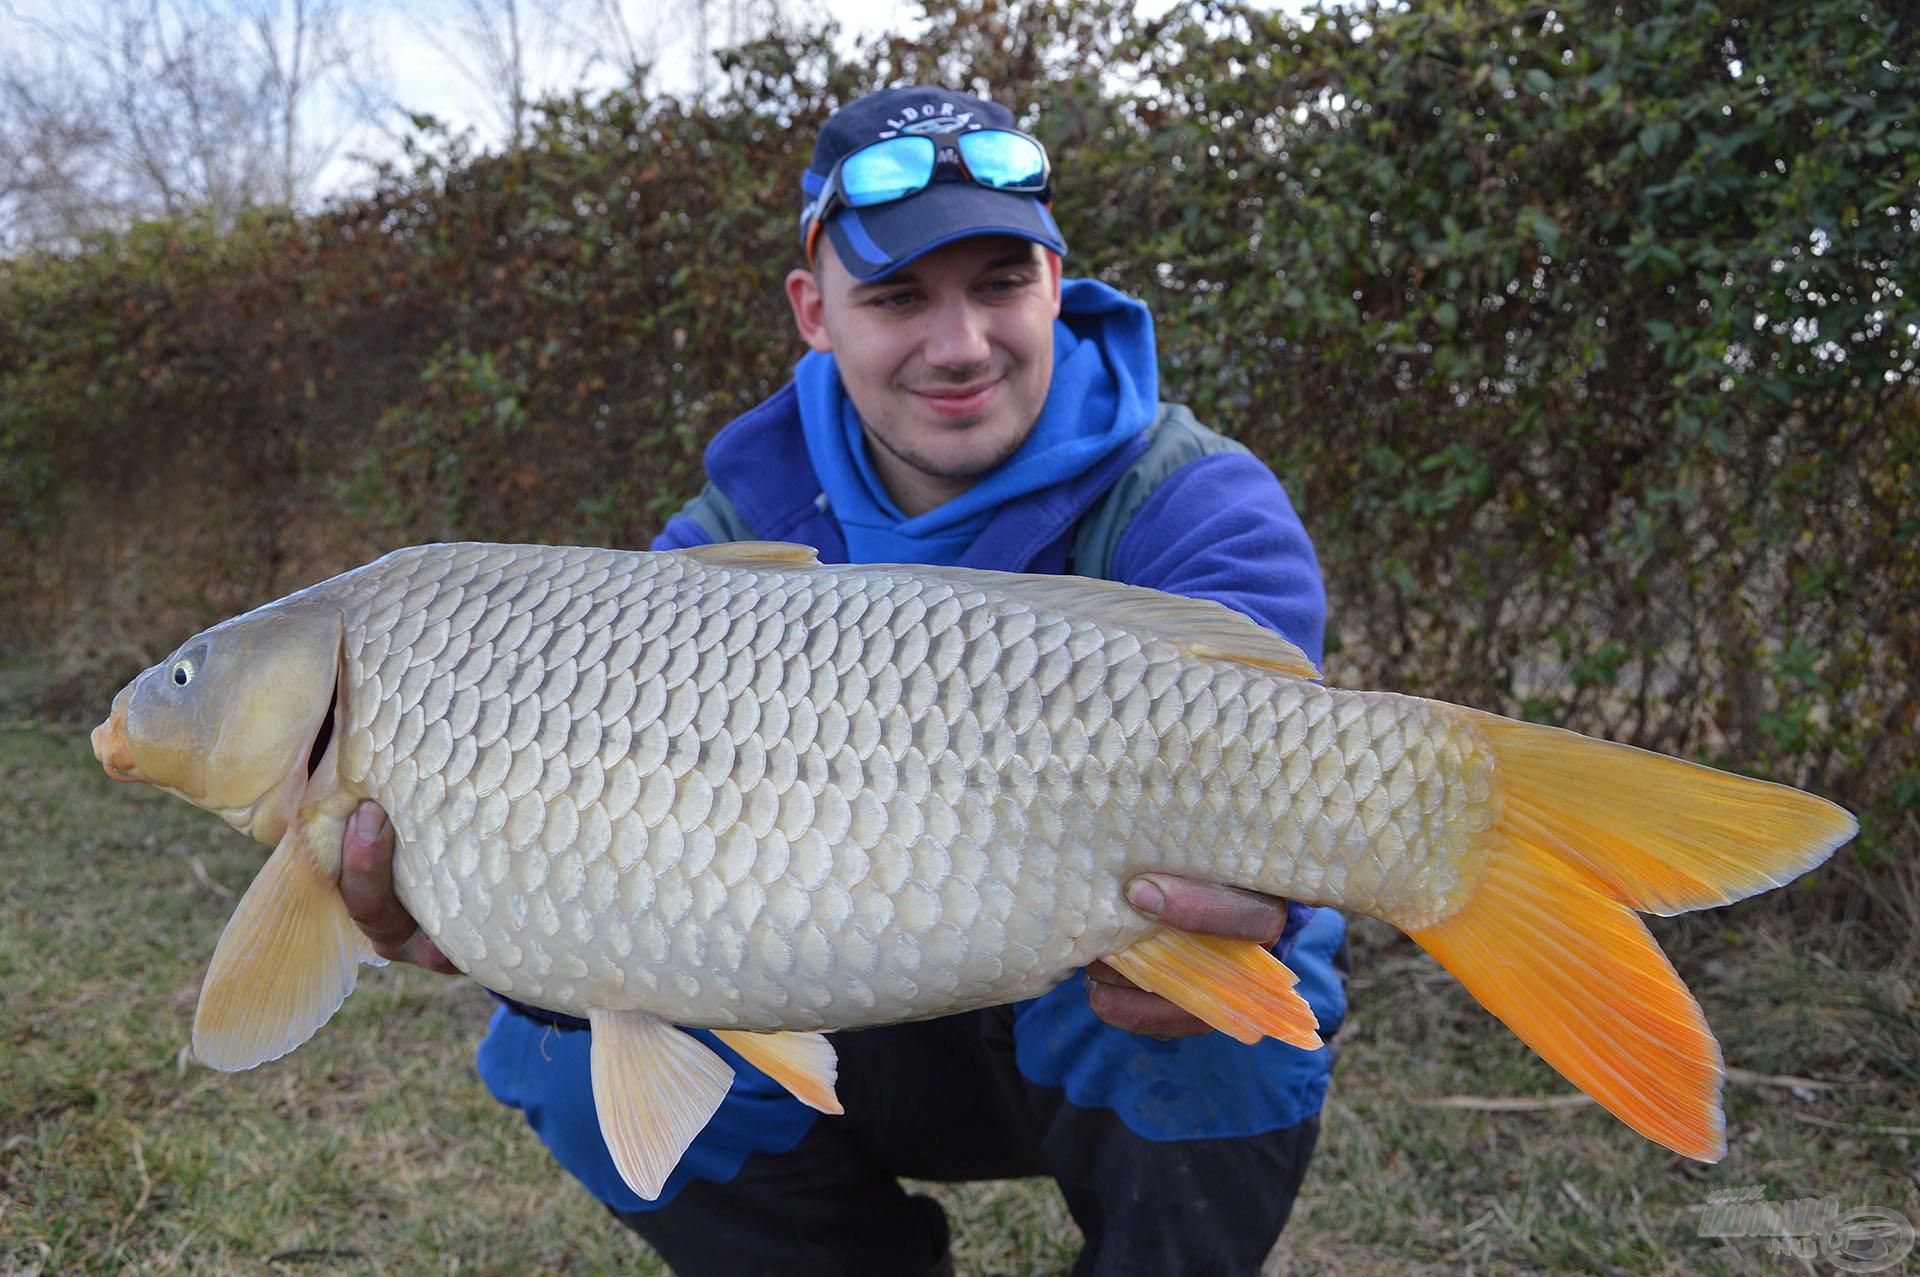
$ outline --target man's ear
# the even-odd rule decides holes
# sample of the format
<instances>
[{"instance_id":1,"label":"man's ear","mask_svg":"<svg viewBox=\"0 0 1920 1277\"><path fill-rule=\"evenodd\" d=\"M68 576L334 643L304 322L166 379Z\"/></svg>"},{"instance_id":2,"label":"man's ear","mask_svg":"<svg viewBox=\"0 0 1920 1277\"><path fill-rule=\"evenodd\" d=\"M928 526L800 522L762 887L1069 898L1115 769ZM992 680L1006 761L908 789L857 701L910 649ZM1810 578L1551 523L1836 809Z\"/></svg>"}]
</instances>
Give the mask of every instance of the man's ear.
<instances>
[{"instance_id":1,"label":"man's ear","mask_svg":"<svg viewBox=\"0 0 1920 1277\"><path fill-rule=\"evenodd\" d=\"M824 320L824 297L820 282L815 272L797 267L787 275L785 282L786 293L799 335L812 350L821 353L830 353L833 347Z\"/></svg>"},{"instance_id":2,"label":"man's ear","mask_svg":"<svg viewBox=\"0 0 1920 1277\"><path fill-rule=\"evenodd\" d=\"M1061 312L1061 301L1063 264L1061 256L1051 250L1042 250L1048 272L1054 318L1058 318Z\"/></svg>"}]
</instances>

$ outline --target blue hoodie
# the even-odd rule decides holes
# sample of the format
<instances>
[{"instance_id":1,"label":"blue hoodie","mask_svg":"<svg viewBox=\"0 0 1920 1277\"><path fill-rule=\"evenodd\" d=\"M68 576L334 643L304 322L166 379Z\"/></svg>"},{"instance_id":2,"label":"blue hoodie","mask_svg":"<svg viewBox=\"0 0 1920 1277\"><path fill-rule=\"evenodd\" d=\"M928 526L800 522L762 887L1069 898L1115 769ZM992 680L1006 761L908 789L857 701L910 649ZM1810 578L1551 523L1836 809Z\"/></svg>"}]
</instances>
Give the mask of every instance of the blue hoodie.
<instances>
[{"instance_id":1,"label":"blue hoodie","mask_svg":"<svg viewBox=\"0 0 1920 1277\"><path fill-rule=\"evenodd\" d=\"M813 545L826 563L853 562L840 510L857 510L852 538L865 547L911 540L928 553L905 558L1004 570L1055 573L1065 570L1076 523L1146 449L1157 385L1146 309L1097 283L1066 281L1055 346L1080 368L1068 384L1056 376L1042 420L1058 401L1079 403L979 486L1002 493L999 504L906 521L890 504L857 450L833 457L833 434L857 442L838 399L838 374L803 360L795 381L718 432L705 454L706 474L758 537ZM1328 1048L1307 1052L1270 1039L1250 1047L1217 1033L1165 1043L1113 1028L1092 1016L1081 981L1071 980L1014 1008L1015 1064L1030 1081L1061 1088L1075 1105L1110 1109L1139 1136L1164 1140L1231 1137L1291 1127L1320 1111L1332 1063ZM1158 486L1113 547L1111 579L1221 601L1292 640L1319 661L1326 600L1311 545L1277 478L1255 458L1234 451L1193 460ZM598 1198L621 1212L659 1209L693 1179L728 1182L753 1153L791 1150L821 1117L705 1033L696 1033L732 1063L737 1075L727 1098L670 1177L658 1202L643 1202L621 1181L600 1138L589 1077L590 1034L555 1031L505 1007L497 1011L477 1055L481 1075L500 1101L520 1109L556 1158ZM1297 910L1281 947L1325 1033L1331 1036L1345 1014L1344 990L1333 964L1345 927L1337 911ZM699 523L683 514L669 521L653 548L684 548L713 540Z\"/></svg>"},{"instance_id":2,"label":"blue hoodie","mask_svg":"<svg viewBox=\"0 0 1920 1277\"><path fill-rule=\"evenodd\" d=\"M1054 324L1053 370L1046 399L1034 427L1015 455L958 497L910 520L897 508L872 465L859 415L843 387L833 355L810 352L798 363L795 380L803 435L810 461L847 542L849 562L954 564L974 544L996 510L1014 500L1073 480L1142 435L1158 415L1158 381L1151 315L1142 304L1095 281L1071 280L1062 284L1062 315Z\"/></svg>"}]
</instances>

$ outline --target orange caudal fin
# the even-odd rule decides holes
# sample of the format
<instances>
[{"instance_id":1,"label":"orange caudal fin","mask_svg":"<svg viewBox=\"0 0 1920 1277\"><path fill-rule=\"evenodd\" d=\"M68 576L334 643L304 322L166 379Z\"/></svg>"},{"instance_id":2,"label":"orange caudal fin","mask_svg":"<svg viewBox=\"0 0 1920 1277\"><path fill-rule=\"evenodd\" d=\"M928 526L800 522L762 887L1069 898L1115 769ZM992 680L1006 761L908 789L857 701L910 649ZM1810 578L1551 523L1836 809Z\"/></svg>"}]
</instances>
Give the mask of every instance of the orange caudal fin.
<instances>
[{"instance_id":1,"label":"orange caudal fin","mask_svg":"<svg viewBox=\"0 0 1920 1277\"><path fill-rule=\"evenodd\" d=\"M1410 933L1486 1007L1567 1078L1640 1133L1687 1156L1711 1163L1725 1154L1724 1123L1720 1105L1723 1059L1699 1008L1634 911L1605 897L1585 873L1531 846L1509 842L1496 849L1480 889L1466 907L1443 922Z\"/></svg>"},{"instance_id":2,"label":"orange caudal fin","mask_svg":"<svg viewBox=\"0 0 1920 1277\"><path fill-rule=\"evenodd\" d=\"M1669 915L1732 902L1781 885L1822 863L1858 831L1854 817L1839 806L1791 787L1754 779L1560 729L1476 713L1473 722L1492 748L1505 801L1504 823L1513 836L1589 871L1611 897L1641 912Z\"/></svg>"},{"instance_id":3,"label":"orange caudal fin","mask_svg":"<svg viewBox=\"0 0 1920 1277\"><path fill-rule=\"evenodd\" d=\"M1726 903L1784 883L1823 861L1858 828L1849 813L1809 794L1565 731L1476 714L1472 720L1492 748L1498 813L1488 833L1485 877L1465 906L1439 923L1410 931L1478 1000L1572 1082L1643 1135L1689 1157L1716 1162L1725 1152L1721 1054L1698 1006L1634 911L1673 913Z\"/></svg>"}]
</instances>

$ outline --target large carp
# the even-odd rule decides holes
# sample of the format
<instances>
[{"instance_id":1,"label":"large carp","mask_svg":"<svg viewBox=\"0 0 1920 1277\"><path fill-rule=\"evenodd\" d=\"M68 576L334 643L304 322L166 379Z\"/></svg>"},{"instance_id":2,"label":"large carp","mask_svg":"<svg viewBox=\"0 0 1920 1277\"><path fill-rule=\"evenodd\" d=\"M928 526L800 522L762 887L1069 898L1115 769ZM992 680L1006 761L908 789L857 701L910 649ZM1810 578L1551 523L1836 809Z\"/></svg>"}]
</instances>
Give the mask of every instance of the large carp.
<instances>
[{"instance_id":1,"label":"large carp","mask_svg":"<svg viewBox=\"0 0 1920 1277\"><path fill-rule=\"evenodd\" d=\"M399 898L449 959L492 990L591 1020L594 1099L615 1164L638 1193L651 1198L728 1089L731 1066L679 1026L704 1026L814 1107L838 1113L829 1030L904 1021L1035 996L1097 958L1236 1037L1318 1045L1315 1022L1287 969L1261 946L1164 930L1124 902L1130 876L1160 870L1374 915L1408 932L1570 1081L1649 1138L1703 1161L1724 1153L1720 1053L1697 1006L1636 915L1716 906L1783 883L1819 863L1857 831L1845 810L1801 792L1563 731L1409 696L1325 688L1299 649L1221 605L1087 579L906 566L823 566L803 547L746 542L665 553L475 544L410 547L196 635L121 691L93 743L108 773L173 792L276 848L222 933L201 993L192 1039L199 1059L232 1071L278 1057L304 1041L339 1008L369 950L337 893L343 821L362 797L385 807L399 839L393 870Z\"/></svg>"}]
</instances>

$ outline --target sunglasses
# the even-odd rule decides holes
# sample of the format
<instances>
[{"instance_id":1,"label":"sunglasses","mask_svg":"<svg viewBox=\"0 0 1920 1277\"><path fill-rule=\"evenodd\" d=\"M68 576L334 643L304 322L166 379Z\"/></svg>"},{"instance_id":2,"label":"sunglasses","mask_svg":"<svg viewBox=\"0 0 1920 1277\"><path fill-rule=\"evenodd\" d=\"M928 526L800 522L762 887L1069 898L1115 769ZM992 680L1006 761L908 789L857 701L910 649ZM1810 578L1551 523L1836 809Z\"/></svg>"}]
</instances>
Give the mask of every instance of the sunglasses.
<instances>
[{"instance_id":1,"label":"sunglasses","mask_svg":"<svg viewBox=\"0 0 1920 1277\"><path fill-rule=\"evenodd\" d=\"M939 133L902 136L881 140L847 154L835 165L819 195L802 212L808 265L813 263L818 234L828 218L843 208L864 208L897 201L927 189L938 169L941 149L935 138L952 138L961 172L976 184L988 189L1033 195L1045 202L1050 198L1051 161L1040 142L1027 134L1005 129L980 129L965 131L961 125Z\"/></svg>"}]
</instances>

